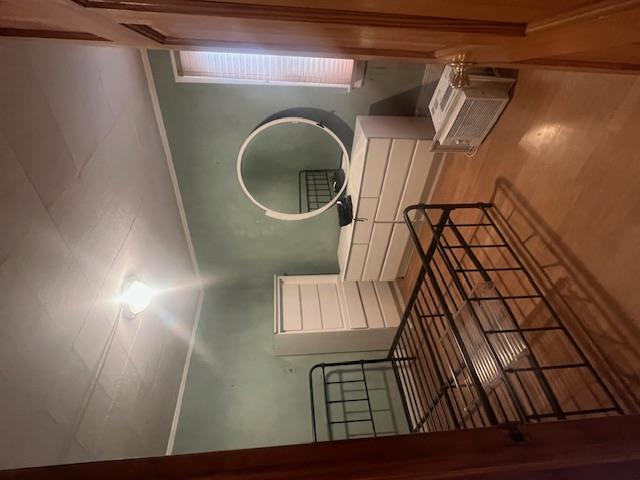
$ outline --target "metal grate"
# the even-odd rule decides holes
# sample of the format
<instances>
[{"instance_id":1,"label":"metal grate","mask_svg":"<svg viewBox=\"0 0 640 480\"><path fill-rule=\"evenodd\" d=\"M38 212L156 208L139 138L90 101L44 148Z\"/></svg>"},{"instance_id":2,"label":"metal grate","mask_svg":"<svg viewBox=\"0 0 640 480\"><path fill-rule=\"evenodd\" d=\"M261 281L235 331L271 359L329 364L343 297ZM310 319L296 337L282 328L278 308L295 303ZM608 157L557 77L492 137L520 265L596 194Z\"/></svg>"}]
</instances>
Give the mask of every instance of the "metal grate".
<instances>
[{"instance_id":1,"label":"metal grate","mask_svg":"<svg viewBox=\"0 0 640 480\"><path fill-rule=\"evenodd\" d=\"M314 439L323 438L334 440L395 435L409 432L403 417L396 414L402 410L400 396L395 384L393 367L387 358L332 363L324 363L314 366L309 373L309 381L312 410ZM324 398L324 406L316 410L314 398Z\"/></svg>"},{"instance_id":2,"label":"metal grate","mask_svg":"<svg viewBox=\"0 0 640 480\"><path fill-rule=\"evenodd\" d=\"M504 103L502 99L485 99L479 100L472 98L467 98L455 121L450 130L449 137L454 138L470 138L483 136L486 132L494 123L501 110Z\"/></svg>"},{"instance_id":3,"label":"metal grate","mask_svg":"<svg viewBox=\"0 0 640 480\"><path fill-rule=\"evenodd\" d=\"M403 407L411 432L428 432L480 427L515 422L534 422L623 413L621 407L560 318L551 302L545 296L504 235L490 204L453 204L449 205L416 205L405 210L405 218L420 264L417 279L389 353L384 359L393 366L397 384L402 393Z\"/></svg>"},{"instance_id":4,"label":"metal grate","mask_svg":"<svg viewBox=\"0 0 640 480\"><path fill-rule=\"evenodd\" d=\"M333 186L335 170L301 170L299 173L299 209L300 213L309 212L318 209L331 201L335 194Z\"/></svg>"}]
</instances>

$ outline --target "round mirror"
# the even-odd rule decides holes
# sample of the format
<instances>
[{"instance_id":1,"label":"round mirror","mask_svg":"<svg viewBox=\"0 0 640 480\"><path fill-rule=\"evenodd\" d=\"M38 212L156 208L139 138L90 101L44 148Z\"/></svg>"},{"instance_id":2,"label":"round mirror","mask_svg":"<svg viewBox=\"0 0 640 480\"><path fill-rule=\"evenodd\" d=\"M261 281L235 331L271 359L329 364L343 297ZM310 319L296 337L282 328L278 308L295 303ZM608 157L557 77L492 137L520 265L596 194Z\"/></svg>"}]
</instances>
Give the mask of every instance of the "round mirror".
<instances>
[{"instance_id":1,"label":"round mirror","mask_svg":"<svg viewBox=\"0 0 640 480\"><path fill-rule=\"evenodd\" d=\"M262 124L252 132L243 144L238 155L237 170L238 178L245 193L253 203L265 211L265 215L282 220L300 220L313 217L329 209L334 205L345 190L348 171L348 154L344 145L334 133L322 124L302 117L285 117Z\"/></svg>"}]
</instances>

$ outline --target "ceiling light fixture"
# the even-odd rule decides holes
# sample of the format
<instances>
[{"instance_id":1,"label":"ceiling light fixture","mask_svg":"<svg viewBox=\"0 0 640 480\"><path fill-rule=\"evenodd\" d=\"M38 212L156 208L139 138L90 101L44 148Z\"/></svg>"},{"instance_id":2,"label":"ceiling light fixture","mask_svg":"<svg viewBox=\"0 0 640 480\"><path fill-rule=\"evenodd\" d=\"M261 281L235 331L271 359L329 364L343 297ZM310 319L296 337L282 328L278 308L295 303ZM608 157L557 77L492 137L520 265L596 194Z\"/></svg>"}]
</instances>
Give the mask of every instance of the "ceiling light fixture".
<instances>
[{"instance_id":1,"label":"ceiling light fixture","mask_svg":"<svg viewBox=\"0 0 640 480\"><path fill-rule=\"evenodd\" d=\"M129 317L133 317L145 310L149 305L155 294L155 291L147 285L136 278L132 277L125 282L120 298L122 304L126 314Z\"/></svg>"}]
</instances>

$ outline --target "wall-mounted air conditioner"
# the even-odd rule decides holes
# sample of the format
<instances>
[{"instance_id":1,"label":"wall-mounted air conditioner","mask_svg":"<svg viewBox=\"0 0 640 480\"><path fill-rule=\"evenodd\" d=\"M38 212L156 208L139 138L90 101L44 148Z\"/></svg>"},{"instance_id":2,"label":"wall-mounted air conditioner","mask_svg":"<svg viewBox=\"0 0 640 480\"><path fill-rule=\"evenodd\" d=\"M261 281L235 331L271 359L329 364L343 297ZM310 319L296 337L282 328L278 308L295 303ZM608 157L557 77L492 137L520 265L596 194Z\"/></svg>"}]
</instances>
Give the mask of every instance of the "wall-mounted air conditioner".
<instances>
[{"instance_id":1,"label":"wall-mounted air conditioner","mask_svg":"<svg viewBox=\"0 0 640 480\"><path fill-rule=\"evenodd\" d=\"M514 83L513 79L488 75L469 75L469 86L455 89L451 84L451 67L445 67L429 105L429 109L436 132L433 144L433 150L440 151L468 151L480 145L487 135L508 103L509 97L509 90Z\"/></svg>"}]
</instances>

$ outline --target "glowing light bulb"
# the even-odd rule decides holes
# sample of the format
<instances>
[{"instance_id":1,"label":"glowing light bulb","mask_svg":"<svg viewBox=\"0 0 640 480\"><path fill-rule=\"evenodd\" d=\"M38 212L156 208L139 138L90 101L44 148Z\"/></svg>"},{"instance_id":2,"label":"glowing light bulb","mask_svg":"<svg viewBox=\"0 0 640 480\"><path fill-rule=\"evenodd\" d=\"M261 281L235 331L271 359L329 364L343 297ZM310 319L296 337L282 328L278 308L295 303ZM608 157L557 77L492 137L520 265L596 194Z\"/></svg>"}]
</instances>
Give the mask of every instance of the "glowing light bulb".
<instances>
[{"instance_id":1,"label":"glowing light bulb","mask_svg":"<svg viewBox=\"0 0 640 480\"><path fill-rule=\"evenodd\" d=\"M127 308L129 313L134 316L145 310L149 305L155 293L154 290L139 280L133 280L126 285L120 297L120 299L123 304Z\"/></svg>"}]
</instances>

